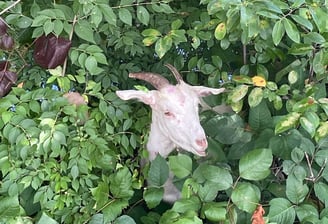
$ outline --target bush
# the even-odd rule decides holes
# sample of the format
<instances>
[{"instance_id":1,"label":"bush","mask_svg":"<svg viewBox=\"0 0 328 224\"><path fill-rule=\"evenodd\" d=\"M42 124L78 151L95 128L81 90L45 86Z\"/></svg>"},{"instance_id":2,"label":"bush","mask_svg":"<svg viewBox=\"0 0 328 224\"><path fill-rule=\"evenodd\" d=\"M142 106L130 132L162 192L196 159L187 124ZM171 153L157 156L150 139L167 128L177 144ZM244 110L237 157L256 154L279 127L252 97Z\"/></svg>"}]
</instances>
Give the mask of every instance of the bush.
<instances>
[{"instance_id":1,"label":"bush","mask_svg":"<svg viewBox=\"0 0 328 224\"><path fill-rule=\"evenodd\" d=\"M326 19L328 11L325 1L250 1L231 0L227 1L208 0L196 1L140 1L126 0L116 1L90 0L58 1L37 0L33 1L0 1L1 16L0 25L1 47L0 100L0 168L0 223L239 223L305 223L327 223L328 174L327 170L328 146L327 52L328 28ZM229 104L235 113L219 114L213 109L201 112L201 121L210 141L207 158L199 158L185 152L174 152L166 161L162 156L140 168L140 163L148 156L145 148L150 121L150 109L139 103L120 101L114 93L119 89L131 89L141 83L127 78L129 72L152 71L170 77L164 63L174 64L189 84L228 88L226 94L205 98L206 103L212 108L223 103ZM170 169L175 175L175 181L182 191L182 198L171 205L162 202L162 186L148 187L145 180L150 174L156 183L162 183ZM76 104L66 97L68 92L79 92L86 102Z\"/></svg>"}]
</instances>

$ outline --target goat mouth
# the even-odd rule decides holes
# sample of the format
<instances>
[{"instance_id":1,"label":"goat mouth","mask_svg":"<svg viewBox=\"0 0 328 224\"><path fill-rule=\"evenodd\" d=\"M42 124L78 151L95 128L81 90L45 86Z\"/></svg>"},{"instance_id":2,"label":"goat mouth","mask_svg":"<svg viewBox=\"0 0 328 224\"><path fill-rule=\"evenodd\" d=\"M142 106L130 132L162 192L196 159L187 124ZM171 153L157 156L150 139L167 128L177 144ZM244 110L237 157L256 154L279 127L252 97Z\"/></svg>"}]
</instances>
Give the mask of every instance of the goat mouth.
<instances>
[{"instance_id":1,"label":"goat mouth","mask_svg":"<svg viewBox=\"0 0 328 224\"><path fill-rule=\"evenodd\" d=\"M203 157L207 155L206 151L202 150L194 150L194 153L199 156L202 156Z\"/></svg>"}]
</instances>

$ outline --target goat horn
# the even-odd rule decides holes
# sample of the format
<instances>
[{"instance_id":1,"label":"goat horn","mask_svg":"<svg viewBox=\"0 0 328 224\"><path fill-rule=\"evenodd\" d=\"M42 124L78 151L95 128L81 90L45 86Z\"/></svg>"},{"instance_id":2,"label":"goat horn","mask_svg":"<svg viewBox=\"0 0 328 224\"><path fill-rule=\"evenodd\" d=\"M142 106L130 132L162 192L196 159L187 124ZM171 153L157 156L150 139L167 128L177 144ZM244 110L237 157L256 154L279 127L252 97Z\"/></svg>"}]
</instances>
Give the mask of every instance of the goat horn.
<instances>
[{"instance_id":1,"label":"goat horn","mask_svg":"<svg viewBox=\"0 0 328 224\"><path fill-rule=\"evenodd\" d=\"M149 83L154 87L159 90L164 87L168 85L169 85L169 81L165 78L159 75L160 74L152 73L145 73L141 72L143 73L130 73L129 76L130 78L134 78L138 79L143 80Z\"/></svg>"},{"instance_id":2,"label":"goat horn","mask_svg":"<svg viewBox=\"0 0 328 224\"><path fill-rule=\"evenodd\" d=\"M171 71L178 82L179 85L182 81L183 83L183 80L180 74L175 67L170 64L165 64L166 67L170 69L170 71Z\"/></svg>"}]
</instances>

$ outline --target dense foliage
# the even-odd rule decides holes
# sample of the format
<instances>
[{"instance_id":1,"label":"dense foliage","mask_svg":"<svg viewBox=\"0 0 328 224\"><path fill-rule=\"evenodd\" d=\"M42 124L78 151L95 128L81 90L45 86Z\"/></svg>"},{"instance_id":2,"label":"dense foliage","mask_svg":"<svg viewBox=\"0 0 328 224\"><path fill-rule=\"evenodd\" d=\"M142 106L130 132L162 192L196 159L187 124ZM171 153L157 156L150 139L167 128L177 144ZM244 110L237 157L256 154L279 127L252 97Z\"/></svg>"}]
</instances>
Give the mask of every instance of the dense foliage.
<instances>
[{"instance_id":1,"label":"dense foliage","mask_svg":"<svg viewBox=\"0 0 328 224\"><path fill-rule=\"evenodd\" d=\"M203 0L199 1L163 0L146 1L142 0L84 0L54 1L46 0L18 1L0 1L0 50L1 57L0 142L0 223L197 223L251 223L256 211L263 206L265 223L328 223L328 203L328 101L326 89L328 56L328 8L325 0L227 0ZM205 102L212 107L225 103L231 106L235 113L219 114L211 109L202 112L201 119L209 141L208 155L203 159L181 151L173 154L166 160L160 157L140 168L140 161L148 156L145 147L150 121L150 109L139 102L125 102L118 99L114 90L121 89L143 88L144 82L128 79L128 72L150 71L162 74L172 79L164 63L170 63L177 67L188 83L213 87L225 87L228 91L224 95L208 97ZM171 205L162 202L162 185L166 179L169 169L174 173L177 186L182 190L182 199ZM68 102L63 93L79 91L89 104L77 106ZM149 185L144 180L150 177Z\"/></svg>"}]
</instances>

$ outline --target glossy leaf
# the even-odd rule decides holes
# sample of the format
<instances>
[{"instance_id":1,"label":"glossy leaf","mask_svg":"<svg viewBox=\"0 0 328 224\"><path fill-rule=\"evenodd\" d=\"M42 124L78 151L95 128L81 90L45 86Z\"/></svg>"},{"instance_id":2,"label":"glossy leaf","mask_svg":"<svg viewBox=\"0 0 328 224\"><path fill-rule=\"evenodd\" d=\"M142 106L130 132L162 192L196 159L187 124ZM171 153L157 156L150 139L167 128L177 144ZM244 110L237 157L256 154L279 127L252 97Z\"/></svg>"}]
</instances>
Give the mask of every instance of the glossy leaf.
<instances>
[{"instance_id":1,"label":"glossy leaf","mask_svg":"<svg viewBox=\"0 0 328 224\"><path fill-rule=\"evenodd\" d=\"M225 207L224 204L220 203L216 203L215 202L211 203L206 203L203 208L203 212L206 218L211 221L214 222L224 221L226 217L227 212Z\"/></svg>"},{"instance_id":2,"label":"glossy leaf","mask_svg":"<svg viewBox=\"0 0 328 224\"><path fill-rule=\"evenodd\" d=\"M294 207L287 199L283 198L273 198L269 203L270 205L270 209L268 215L269 219L273 222L289 224L293 224L295 219L296 215Z\"/></svg>"},{"instance_id":3,"label":"glossy leaf","mask_svg":"<svg viewBox=\"0 0 328 224\"><path fill-rule=\"evenodd\" d=\"M263 179L269 175L270 173L270 167L272 163L272 158L273 160L271 149L267 149L263 148L264 149L255 149L249 152L241 158L239 164L239 168L240 176L245 179L250 180L259 180Z\"/></svg>"},{"instance_id":4,"label":"glossy leaf","mask_svg":"<svg viewBox=\"0 0 328 224\"><path fill-rule=\"evenodd\" d=\"M150 17L149 13L145 7L141 6L137 6L137 17L142 24L147 25L148 25Z\"/></svg>"},{"instance_id":5,"label":"glossy leaf","mask_svg":"<svg viewBox=\"0 0 328 224\"><path fill-rule=\"evenodd\" d=\"M150 209L156 207L161 201L163 197L164 191L164 189L162 188L148 188L144 190L143 196L148 208Z\"/></svg>"},{"instance_id":6,"label":"glossy leaf","mask_svg":"<svg viewBox=\"0 0 328 224\"><path fill-rule=\"evenodd\" d=\"M37 63L41 66L45 68L55 68L59 65L63 64L68 54L68 52L71 46L71 42L68 40L60 37L58 38L53 35L48 35L50 36L42 36L38 38L35 42L34 53L34 58Z\"/></svg>"},{"instance_id":7,"label":"glossy leaf","mask_svg":"<svg viewBox=\"0 0 328 224\"><path fill-rule=\"evenodd\" d=\"M250 88L246 85L240 85L236 87L229 96L229 99L234 103L235 103L243 99L246 95L248 91L248 88Z\"/></svg>"},{"instance_id":8,"label":"glossy leaf","mask_svg":"<svg viewBox=\"0 0 328 224\"><path fill-rule=\"evenodd\" d=\"M263 91L262 89L257 87L257 88L252 89L248 97L248 103L250 107L254 107L261 103L261 102L263 98Z\"/></svg>"},{"instance_id":9,"label":"glossy leaf","mask_svg":"<svg viewBox=\"0 0 328 224\"><path fill-rule=\"evenodd\" d=\"M226 28L226 24L222 22L223 23L219 23L216 28L214 34L215 38L218 40L222 40L225 36L227 31Z\"/></svg>"},{"instance_id":10,"label":"glossy leaf","mask_svg":"<svg viewBox=\"0 0 328 224\"><path fill-rule=\"evenodd\" d=\"M190 157L186 155L180 154L181 155L174 156L170 156L169 159L169 165L170 169L174 174L176 176L179 178L183 178L187 176L191 173L192 169L192 161Z\"/></svg>"},{"instance_id":11,"label":"glossy leaf","mask_svg":"<svg viewBox=\"0 0 328 224\"><path fill-rule=\"evenodd\" d=\"M290 176L287 178L286 187L286 195L288 199L292 202L296 204L303 202L309 191L309 190L308 186L301 181L292 176Z\"/></svg>"},{"instance_id":12,"label":"glossy leaf","mask_svg":"<svg viewBox=\"0 0 328 224\"><path fill-rule=\"evenodd\" d=\"M249 213L251 213L255 210L260 199L260 191L257 186L254 185L250 183L245 182L241 182L234 188L231 195L231 199L234 204L240 209Z\"/></svg>"},{"instance_id":13,"label":"glossy leaf","mask_svg":"<svg viewBox=\"0 0 328 224\"><path fill-rule=\"evenodd\" d=\"M308 111L310 112L306 112L300 119L300 123L303 128L312 136L310 137L314 137L316 130L316 129L319 125L320 119L317 115L316 113L312 112Z\"/></svg>"},{"instance_id":14,"label":"glossy leaf","mask_svg":"<svg viewBox=\"0 0 328 224\"><path fill-rule=\"evenodd\" d=\"M171 37L165 36L164 38L160 38L159 41L158 39L155 45L155 51L159 58L161 58L165 55L167 51L171 49L172 45L172 41Z\"/></svg>"},{"instance_id":15,"label":"glossy leaf","mask_svg":"<svg viewBox=\"0 0 328 224\"><path fill-rule=\"evenodd\" d=\"M296 126L298 122L301 115L299 113L293 112L283 117L276 125L275 129L275 133L278 134L290 129Z\"/></svg>"},{"instance_id":16,"label":"glossy leaf","mask_svg":"<svg viewBox=\"0 0 328 224\"><path fill-rule=\"evenodd\" d=\"M282 22L282 20L280 20L276 22L273 28L272 34L272 38L275 45L277 45L281 42L283 35L284 37L285 32L285 28Z\"/></svg>"},{"instance_id":17,"label":"glossy leaf","mask_svg":"<svg viewBox=\"0 0 328 224\"><path fill-rule=\"evenodd\" d=\"M81 21L75 25L74 29L74 33L80 38L87 41L95 44L96 43L94 39L94 32L90 24L83 20Z\"/></svg>"},{"instance_id":18,"label":"glossy leaf","mask_svg":"<svg viewBox=\"0 0 328 224\"><path fill-rule=\"evenodd\" d=\"M131 13L128 9L124 8L120 8L118 14L120 20L124 23L130 26L132 26L132 17Z\"/></svg>"},{"instance_id":19,"label":"glossy leaf","mask_svg":"<svg viewBox=\"0 0 328 224\"><path fill-rule=\"evenodd\" d=\"M295 24L290 20L285 18L285 19L282 20L283 22L284 27L289 38L293 41L297 43L301 42L300 41L300 35L298 30Z\"/></svg>"},{"instance_id":20,"label":"glossy leaf","mask_svg":"<svg viewBox=\"0 0 328 224\"><path fill-rule=\"evenodd\" d=\"M163 185L165 183L169 176L169 168L165 159L159 155L156 156L156 157L151 163L148 175L148 179L150 186L155 186L159 187Z\"/></svg>"}]
</instances>

